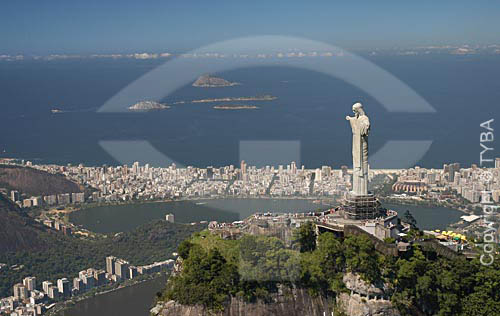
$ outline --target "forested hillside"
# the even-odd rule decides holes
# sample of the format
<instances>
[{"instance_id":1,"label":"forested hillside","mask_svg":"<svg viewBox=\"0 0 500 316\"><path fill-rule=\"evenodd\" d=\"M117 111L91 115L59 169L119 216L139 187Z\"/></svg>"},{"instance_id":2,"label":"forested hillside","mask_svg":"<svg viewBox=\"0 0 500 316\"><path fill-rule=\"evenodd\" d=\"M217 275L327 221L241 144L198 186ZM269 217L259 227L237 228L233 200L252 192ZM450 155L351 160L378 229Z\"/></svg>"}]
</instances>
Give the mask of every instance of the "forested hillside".
<instances>
[{"instance_id":1,"label":"forested hillside","mask_svg":"<svg viewBox=\"0 0 500 316\"><path fill-rule=\"evenodd\" d=\"M4 165L0 165L0 187L3 187L9 190L17 190L29 196L51 195L55 194L79 192L83 192L82 188L77 184L67 179L63 176L49 173L39 170L33 168Z\"/></svg>"},{"instance_id":2,"label":"forested hillside","mask_svg":"<svg viewBox=\"0 0 500 316\"><path fill-rule=\"evenodd\" d=\"M399 257L385 256L375 251L373 243L364 235L339 238L330 233L322 233L316 242L312 225L304 225L297 233L298 247L287 248L280 239L272 237L247 235L238 240L223 240L207 231L195 234L191 239L182 243L178 252L184 260L181 272L170 279L162 301L173 300L185 306L203 306L210 311L222 312L234 298L247 302L259 301L270 302L275 294L287 288L291 290L297 288L305 289L310 293L327 297L337 297L346 291L343 276L349 273L361 275L362 279L373 284L384 284L384 294L403 316L422 315L476 316L500 315L500 256L492 266L482 266L478 259L470 261L462 257L451 259L440 257L433 251L426 251L415 244L409 253Z\"/></svg>"},{"instance_id":3,"label":"forested hillside","mask_svg":"<svg viewBox=\"0 0 500 316\"><path fill-rule=\"evenodd\" d=\"M45 241L40 236L47 233L46 228L29 217L15 204L10 201L10 200L0 193L0 255L7 252L13 252L21 250L28 250L37 249L41 250L45 249L46 245Z\"/></svg>"},{"instance_id":4,"label":"forested hillside","mask_svg":"<svg viewBox=\"0 0 500 316\"><path fill-rule=\"evenodd\" d=\"M3 269L0 281L0 297L8 295L11 291L11 287L27 276L36 276L39 283L45 280L54 280L64 277L72 278L77 275L79 271L90 267L97 268L105 268L105 257L111 255L124 259L135 265L143 265L171 258L179 243L195 232L206 226L198 225L190 225L170 223L163 220L158 220L139 227L133 231L114 235L99 235L94 239L83 239L76 237L67 236L49 229L28 217L14 204L0 194L0 263L5 263L8 267ZM17 270L9 268L15 265L24 267Z\"/></svg>"}]
</instances>

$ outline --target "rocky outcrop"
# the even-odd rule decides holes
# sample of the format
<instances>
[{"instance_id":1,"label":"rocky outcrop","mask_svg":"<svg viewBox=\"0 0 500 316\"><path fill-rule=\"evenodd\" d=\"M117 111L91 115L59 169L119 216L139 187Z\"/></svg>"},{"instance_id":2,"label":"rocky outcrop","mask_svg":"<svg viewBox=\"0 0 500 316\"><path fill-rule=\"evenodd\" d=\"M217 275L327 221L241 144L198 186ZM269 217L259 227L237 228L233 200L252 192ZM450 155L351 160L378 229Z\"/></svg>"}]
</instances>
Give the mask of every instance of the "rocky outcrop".
<instances>
[{"instance_id":1,"label":"rocky outcrop","mask_svg":"<svg viewBox=\"0 0 500 316\"><path fill-rule=\"evenodd\" d=\"M225 87L239 85L239 83L234 82L230 82L224 79L207 75L201 75L192 85L192 86L197 87L212 88L219 87Z\"/></svg>"},{"instance_id":2,"label":"rocky outcrop","mask_svg":"<svg viewBox=\"0 0 500 316\"><path fill-rule=\"evenodd\" d=\"M383 296L388 293L386 289L367 284L359 278L359 276L348 273L344 278L352 289L356 289L359 292L342 293L335 299L322 296L311 296L306 289L285 289L273 295L273 301L269 303L262 302L250 303L245 302L237 298L231 298L223 312L216 313L212 313L201 306L188 306L179 304L174 301L165 302L161 302L151 310L152 315L167 316L198 316L202 315L225 316L238 316L242 315L249 316L274 315L279 316L301 316L305 315L318 316L330 315L335 314L335 311L343 311L346 315L353 316L400 316L399 312L393 307L390 301Z\"/></svg>"},{"instance_id":3,"label":"rocky outcrop","mask_svg":"<svg viewBox=\"0 0 500 316\"><path fill-rule=\"evenodd\" d=\"M276 315L296 316L313 315L323 316L324 314L329 315L334 311L334 299L319 296L313 297L305 289L293 289L274 295L273 302L269 303L262 302L248 303L233 297L227 305L224 311L216 314L212 313L200 306L185 306L172 301L163 304L162 308L155 307L151 312L156 312L162 309L157 315L168 316L196 316L203 315L226 316L238 316L242 315L249 316Z\"/></svg>"},{"instance_id":4,"label":"rocky outcrop","mask_svg":"<svg viewBox=\"0 0 500 316\"><path fill-rule=\"evenodd\" d=\"M169 108L169 106L153 101L141 101L129 107L128 109L132 111L145 111L160 110Z\"/></svg>"},{"instance_id":5,"label":"rocky outcrop","mask_svg":"<svg viewBox=\"0 0 500 316\"><path fill-rule=\"evenodd\" d=\"M377 282L373 284L366 282L357 274L355 274L348 272L343 277L343 281L347 289L362 296L370 297L375 297L381 299L385 299L389 297L392 293L391 289L387 285L382 282Z\"/></svg>"},{"instance_id":6,"label":"rocky outcrop","mask_svg":"<svg viewBox=\"0 0 500 316\"><path fill-rule=\"evenodd\" d=\"M400 316L399 312L393 307L390 301L386 300L370 299L363 297L358 294L351 294L341 293L337 300L339 308L340 308L344 311L346 315L353 316Z\"/></svg>"},{"instance_id":7,"label":"rocky outcrop","mask_svg":"<svg viewBox=\"0 0 500 316\"><path fill-rule=\"evenodd\" d=\"M341 293L337 299L338 306L343 309L348 316L395 316L400 314L392 305L390 298L392 294L392 290L387 285L382 282L379 282L372 284L363 281L359 275L350 273L346 273L343 278L343 282L351 294Z\"/></svg>"}]
</instances>

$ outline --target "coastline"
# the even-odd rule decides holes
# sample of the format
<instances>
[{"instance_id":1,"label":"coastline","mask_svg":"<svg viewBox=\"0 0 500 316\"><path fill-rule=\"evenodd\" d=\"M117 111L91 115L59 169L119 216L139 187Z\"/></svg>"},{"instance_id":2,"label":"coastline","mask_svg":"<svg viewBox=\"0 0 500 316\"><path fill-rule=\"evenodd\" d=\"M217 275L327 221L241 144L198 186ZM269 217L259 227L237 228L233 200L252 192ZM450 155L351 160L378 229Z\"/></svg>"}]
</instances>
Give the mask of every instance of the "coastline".
<instances>
[{"instance_id":1,"label":"coastline","mask_svg":"<svg viewBox=\"0 0 500 316\"><path fill-rule=\"evenodd\" d=\"M134 205L159 204L159 206L156 205L150 210L156 212L160 208L170 209L168 205L160 206L164 203L177 202L186 202L185 206L181 204L177 205L170 210L177 214L184 206L189 208L190 202L198 206L218 209L216 208L223 206L225 200L228 200L229 206L232 205L235 210L239 210L245 214L250 213L271 211L272 212L280 212L279 203L275 208L273 201L277 202L282 201L291 201L286 208L282 208L282 212L289 212L295 210L293 205L293 200L306 201L313 204L305 208L301 205L301 211L309 211L324 210L338 206L339 202L336 200L313 197L273 197L269 196L259 197L241 197L223 197L201 198L189 198L173 200L131 201L116 203L89 205L79 210L98 208L114 207L127 206L126 212L127 216L134 216ZM427 217L434 213L438 215L442 213L432 210L436 208L442 208L459 213L468 214L466 210L446 204L432 203L408 203L408 201L381 199L382 206L401 211L406 206L410 206L423 209L427 213ZM271 201L262 206L253 207L244 211L238 208L239 202L237 200L250 201ZM77 223L70 221L71 224L83 231L90 232L95 231L81 222ZM201 218L198 216L192 219L185 219L178 223L188 224L202 220L206 222L207 218ZM458 223L462 220L457 217L455 221L455 215L453 220L449 222L445 221L444 225L450 226ZM143 211L147 210L147 206L137 209ZM112 211L115 212L122 210L118 208ZM164 218L161 214L156 218ZM97 233L98 234L107 234L102 232ZM199 209L198 212L202 211L204 209ZM91 214L96 214L93 210ZM143 215L138 215L141 219ZM215 204L211 205L212 200ZM212 214L208 211L207 215ZM83 213L78 217L84 216ZM238 203L234 205L230 203Z\"/></svg>"},{"instance_id":2,"label":"coastline","mask_svg":"<svg viewBox=\"0 0 500 316\"><path fill-rule=\"evenodd\" d=\"M195 197L172 199L139 200L119 201L99 203L100 202L85 203L68 210L64 210L64 213L68 214L73 212L95 207L127 205L136 204L161 203L181 202L222 200L229 199L274 200L315 200L319 201L318 204L332 206L338 205L338 201L332 205L331 200L337 200L336 198L328 197L329 198L318 196L267 196L228 196L206 197ZM471 212L468 208L460 207L459 206L447 203L441 203L434 201L419 201L412 202L407 199L403 199L386 197L379 197L379 199L382 203L406 205L453 208L469 215L468 211ZM330 202L327 204L324 202Z\"/></svg>"},{"instance_id":3,"label":"coastline","mask_svg":"<svg viewBox=\"0 0 500 316\"><path fill-rule=\"evenodd\" d=\"M138 218L143 218L142 212L149 210L153 212L157 212L161 209L170 210L175 213L182 209L196 207L198 213L197 217L190 219L176 220L176 223L189 225L195 222L208 220L211 215L210 209L217 209L227 201L235 203L239 205L254 201L258 204L249 208L244 211L245 217L253 213L261 211L263 212L270 211L279 212L285 210L287 211L294 210L294 200L299 202L303 211L312 211L329 209L339 204L331 199L326 200L315 197L301 197L285 198L287 197L274 198L269 196L260 198L239 196L241 197L209 198L190 198L171 200L160 200L132 201L108 203L96 203L88 204L73 211L81 211L73 217L69 217L69 224L75 228L75 231L82 231L86 236L88 234L97 236L106 235L111 232L116 232L130 229L133 225L126 224L124 229L119 226L114 230L102 230L80 219L86 217L85 209L90 211L91 215L106 209L111 208L113 212L119 212L123 209L129 217L137 214ZM147 221L164 218L164 212L159 211L158 215L152 217L146 215ZM280 201L284 201L288 207L282 208ZM168 206L174 202L179 203L174 206ZM301 204L303 204L308 202L309 206L305 207ZM234 210L238 211L238 205ZM211 205L212 201L216 205ZM146 221L141 221L141 223L146 223ZM261 206L263 202L265 206Z\"/></svg>"},{"instance_id":4,"label":"coastline","mask_svg":"<svg viewBox=\"0 0 500 316\"><path fill-rule=\"evenodd\" d=\"M140 284L158 279L162 277L168 277L168 272L158 272L160 273L153 274L143 279L135 280L129 280L115 287L114 287L93 293L85 293L68 300L61 302L56 303L56 305L47 312L46 315L51 316L60 316L64 312L75 306L77 303L92 299L98 296L104 295L110 293L123 289L139 285ZM114 286L109 284L103 287L105 288L109 286Z\"/></svg>"},{"instance_id":5,"label":"coastline","mask_svg":"<svg viewBox=\"0 0 500 316\"><path fill-rule=\"evenodd\" d=\"M437 201L413 201L413 202L407 199L406 199L382 197L378 199L383 203L403 205L408 205L434 208L441 207L453 209L469 215L473 212L466 207L456 205L448 203L441 203Z\"/></svg>"}]
</instances>

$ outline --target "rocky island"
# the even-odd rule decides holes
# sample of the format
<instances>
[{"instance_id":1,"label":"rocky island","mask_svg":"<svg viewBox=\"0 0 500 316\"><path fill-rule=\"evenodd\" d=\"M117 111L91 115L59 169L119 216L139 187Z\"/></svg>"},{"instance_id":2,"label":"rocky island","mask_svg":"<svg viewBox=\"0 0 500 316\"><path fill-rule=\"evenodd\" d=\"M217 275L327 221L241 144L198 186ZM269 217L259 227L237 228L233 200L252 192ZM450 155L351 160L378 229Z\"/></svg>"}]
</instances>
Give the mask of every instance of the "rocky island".
<instances>
[{"instance_id":1,"label":"rocky island","mask_svg":"<svg viewBox=\"0 0 500 316\"><path fill-rule=\"evenodd\" d=\"M217 105L213 107L214 109L221 110L244 110L259 109L259 107L252 105L243 105L233 104L235 105L229 104L220 104L222 105Z\"/></svg>"},{"instance_id":2,"label":"rocky island","mask_svg":"<svg viewBox=\"0 0 500 316\"><path fill-rule=\"evenodd\" d=\"M207 75L201 75L192 85L192 86L197 87L211 88L220 87L226 87L238 85L240 84L235 82L230 82L224 79Z\"/></svg>"},{"instance_id":3,"label":"rocky island","mask_svg":"<svg viewBox=\"0 0 500 316\"><path fill-rule=\"evenodd\" d=\"M190 101L193 103L201 103L220 102L230 102L239 101L237 102L246 101L272 101L277 99L277 97L270 95L264 95L260 96L240 97L228 97L220 98L202 99Z\"/></svg>"},{"instance_id":4,"label":"rocky island","mask_svg":"<svg viewBox=\"0 0 500 316\"><path fill-rule=\"evenodd\" d=\"M142 111L161 110L169 108L171 107L154 101L141 101L127 108L132 111Z\"/></svg>"}]
</instances>

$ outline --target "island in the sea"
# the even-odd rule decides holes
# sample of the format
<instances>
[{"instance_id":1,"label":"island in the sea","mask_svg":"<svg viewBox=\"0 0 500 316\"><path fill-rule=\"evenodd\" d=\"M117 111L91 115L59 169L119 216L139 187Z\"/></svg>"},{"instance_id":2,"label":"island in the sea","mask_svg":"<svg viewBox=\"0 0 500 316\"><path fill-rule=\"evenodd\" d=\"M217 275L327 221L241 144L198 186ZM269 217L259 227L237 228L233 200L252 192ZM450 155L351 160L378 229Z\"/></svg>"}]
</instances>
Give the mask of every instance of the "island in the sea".
<instances>
[{"instance_id":1,"label":"island in the sea","mask_svg":"<svg viewBox=\"0 0 500 316\"><path fill-rule=\"evenodd\" d=\"M127 108L132 111L142 111L161 110L169 108L171 107L154 101L141 101Z\"/></svg>"},{"instance_id":2,"label":"island in the sea","mask_svg":"<svg viewBox=\"0 0 500 316\"><path fill-rule=\"evenodd\" d=\"M201 75L192 85L192 86L197 87L211 88L220 87L226 87L238 85L240 84L236 82L231 82L221 78L208 75Z\"/></svg>"},{"instance_id":3,"label":"island in the sea","mask_svg":"<svg viewBox=\"0 0 500 316\"><path fill-rule=\"evenodd\" d=\"M221 110L246 110L259 109L259 107L252 105L247 105L229 104L220 104L222 105L217 105L213 107L214 109Z\"/></svg>"},{"instance_id":4,"label":"island in the sea","mask_svg":"<svg viewBox=\"0 0 500 316\"><path fill-rule=\"evenodd\" d=\"M222 98L202 99L190 101L193 103L201 103L220 102L233 102L238 101L236 102L247 101L270 101L275 100L278 98L277 97L270 95L264 95L260 96L240 97L228 97Z\"/></svg>"}]
</instances>

